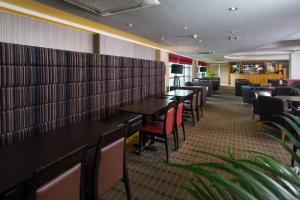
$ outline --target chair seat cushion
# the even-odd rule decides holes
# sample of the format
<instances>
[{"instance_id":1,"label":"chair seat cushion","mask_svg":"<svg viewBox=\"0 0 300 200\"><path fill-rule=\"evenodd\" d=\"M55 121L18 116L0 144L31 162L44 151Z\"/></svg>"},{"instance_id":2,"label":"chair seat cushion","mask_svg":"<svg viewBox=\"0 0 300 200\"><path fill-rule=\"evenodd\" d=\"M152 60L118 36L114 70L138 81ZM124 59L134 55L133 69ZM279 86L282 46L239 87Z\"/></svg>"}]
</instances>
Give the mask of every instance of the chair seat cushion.
<instances>
[{"instance_id":1,"label":"chair seat cushion","mask_svg":"<svg viewBox=\"0 0 300 200\"><path fill-rule=\"evenodd\" d=\"M143 132L153 133L158 134L162 134L163 132L163 123L158 121L154 121L152 122L151 122L143 126L141 130Z\"/></svg>"}]
</instances>

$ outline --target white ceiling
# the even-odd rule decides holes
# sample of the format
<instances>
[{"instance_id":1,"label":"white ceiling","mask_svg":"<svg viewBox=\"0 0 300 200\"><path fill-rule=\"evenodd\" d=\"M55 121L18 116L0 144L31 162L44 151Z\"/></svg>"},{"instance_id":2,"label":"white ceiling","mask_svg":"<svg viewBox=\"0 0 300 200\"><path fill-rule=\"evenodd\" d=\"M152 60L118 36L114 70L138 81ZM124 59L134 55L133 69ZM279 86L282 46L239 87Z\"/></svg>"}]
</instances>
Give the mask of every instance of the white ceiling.
<instances>
[{"instance_id":1,"label":"white ceiling","mask_svg":"<svg viewBox=\"0 0 300 200\"><path fill-rule=\"evenodd\" d=\"M267 45L274 44L286 40L294 40L295 44L300 38L300 0L160 0L161 5L109 16L103 17L96 15L87 12L69 5L61 0L35 0L37 1L104 24L126 31L169 46L173 50L191 57L211 62L223 60L225 55L243 52L245 56L249 50L251 56L255 55L256 50L261 56L262 47L268 47L263 49L267 55L279 53L278 46L274 48ZM227 39L233 29L238 32L232 35L238 35L239 39L235 43ZM214 55L203 55L197 53L199 52L213 51L217 53ZM202 42L200 43L191 37L192 34L198 34ZM292 44L284 47L292 50L299 47L299 45ZM238 10L232 12L228 11L228 7L237 6ZM289 52L280 50L282 54L286 55ZM176 36L184 36L189 34L190 37L173 37ZM133 24L133 28L128 26L129 23ZM189 27L188 30L184 30L185 26ZM161 37L166 38L161 41Z\"/></svg>"}]
</instances>

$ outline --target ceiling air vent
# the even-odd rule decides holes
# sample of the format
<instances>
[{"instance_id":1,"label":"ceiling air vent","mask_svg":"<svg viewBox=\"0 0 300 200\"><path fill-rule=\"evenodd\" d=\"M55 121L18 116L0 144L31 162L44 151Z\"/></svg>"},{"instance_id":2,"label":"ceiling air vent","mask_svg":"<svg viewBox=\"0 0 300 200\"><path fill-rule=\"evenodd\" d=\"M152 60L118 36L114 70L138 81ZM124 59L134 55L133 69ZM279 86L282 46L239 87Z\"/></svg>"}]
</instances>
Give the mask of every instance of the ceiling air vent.
<instances>
[{"instance_id":1,"label":"ceiling air vent","mask_svg":"<svg viewBox=\"0 0 300 200\"><path fill-rule=\"evenodd\" d=\"M147 7L159 5L161 3L157 0L63 0L66 2L72 5L101 16L108 16L114 14L130 11Z\"/></svg>"},{"instance_id":2,"label":"ceiling air vent","mask_svg":"<svg viewBox=\"0 0 300 200\"><path fill-rule=\"evenodd\" d=\"M201 51L203 52L198 52L195 54L208 55L213 55L217 53L214 51Z\"/></svg>"}]
</instances>

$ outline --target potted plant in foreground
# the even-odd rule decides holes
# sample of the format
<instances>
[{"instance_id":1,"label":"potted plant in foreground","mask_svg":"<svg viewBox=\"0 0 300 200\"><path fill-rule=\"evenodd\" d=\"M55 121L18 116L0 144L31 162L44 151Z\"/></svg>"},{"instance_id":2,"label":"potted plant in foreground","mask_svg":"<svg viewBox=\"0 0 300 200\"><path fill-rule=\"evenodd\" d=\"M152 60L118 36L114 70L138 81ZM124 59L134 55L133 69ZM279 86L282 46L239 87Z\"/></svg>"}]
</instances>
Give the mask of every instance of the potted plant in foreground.
<instances>
[{"instance_id":1,"label":"potted plant in foreground","mask_svg":"<svg viewBox=\"0 0 300 200\"><path fill-rule=\"evenodd\" d=\"M288 166L275 158L269 155L253 151L246 151L251 155L249 159L237 159L229 150L225 156L196 150L196 152L217 158L221 162L210 162L187 164L168 164L166 165L189 171L196 177L189 185L183 188L195 199L212 200L218 199L231 200L254 200L258 199L265 200L300 200L300 183L299 168ZM300 135L300 118L285 113L281 116L279 116L284 122L289 124L297 135ZM300 158L291 147L276 137L267 134L265 135L275 140L288 152L299 166ZM288 130L281 125L273 122L262 122L271 124L282 130L294 145L294 147L300 148L300 144L294 135Z\"/></svg>"}]
</instances>

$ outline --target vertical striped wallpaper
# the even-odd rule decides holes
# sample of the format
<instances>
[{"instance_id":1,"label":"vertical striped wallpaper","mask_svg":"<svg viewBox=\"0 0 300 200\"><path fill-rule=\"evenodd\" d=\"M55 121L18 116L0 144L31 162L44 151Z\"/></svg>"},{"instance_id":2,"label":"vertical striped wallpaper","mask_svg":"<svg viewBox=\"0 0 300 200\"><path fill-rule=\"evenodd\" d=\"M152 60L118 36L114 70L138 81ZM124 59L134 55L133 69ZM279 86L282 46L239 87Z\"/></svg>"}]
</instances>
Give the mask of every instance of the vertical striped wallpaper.
<instances>
[{"instance_id":1,"label":"vertical striped wallpaper","mask_svg":"<svg viewBox=\"0 0 300 200\"><path fill-rule=\"evenodd\" d=\"M164 94L165 82L165 66L163 62L114 56L75 52L5 43L0 43L0 145L14 142L64 126L83 120L87 120L91 119L98 120L114 112L117 107L135 102L149 97L160 96Z\"/></svg>"},{"instance_id":2,"label":"vertical striped wallpaper","mask_svg":"<svg viewBox=\"0 0 300 200\"><path fill-rule=\"evenodd\" d=\"M41 47L60 49L65 50L69 50L81 52L85 52L89 53L93 52L92 34L62 26L58 25L19 15L6 12L0 10L0 42L3 42Z\"/></svg>"},{"instance_id":3,"label":"vertical striped wallpaper","mask_svg":"<svg viewBox=\"0 0 300 200\"><path fill-rule=\"evenodd\" d=\"M101 35L100 44L100 54L111 55L126 57L129 57L143 59L152 60L156 60L156 56L155 49L150 48L139 45L131 42L125 41L116 38L108 37L110 36Z\"/></svg>"}]
</instances>

